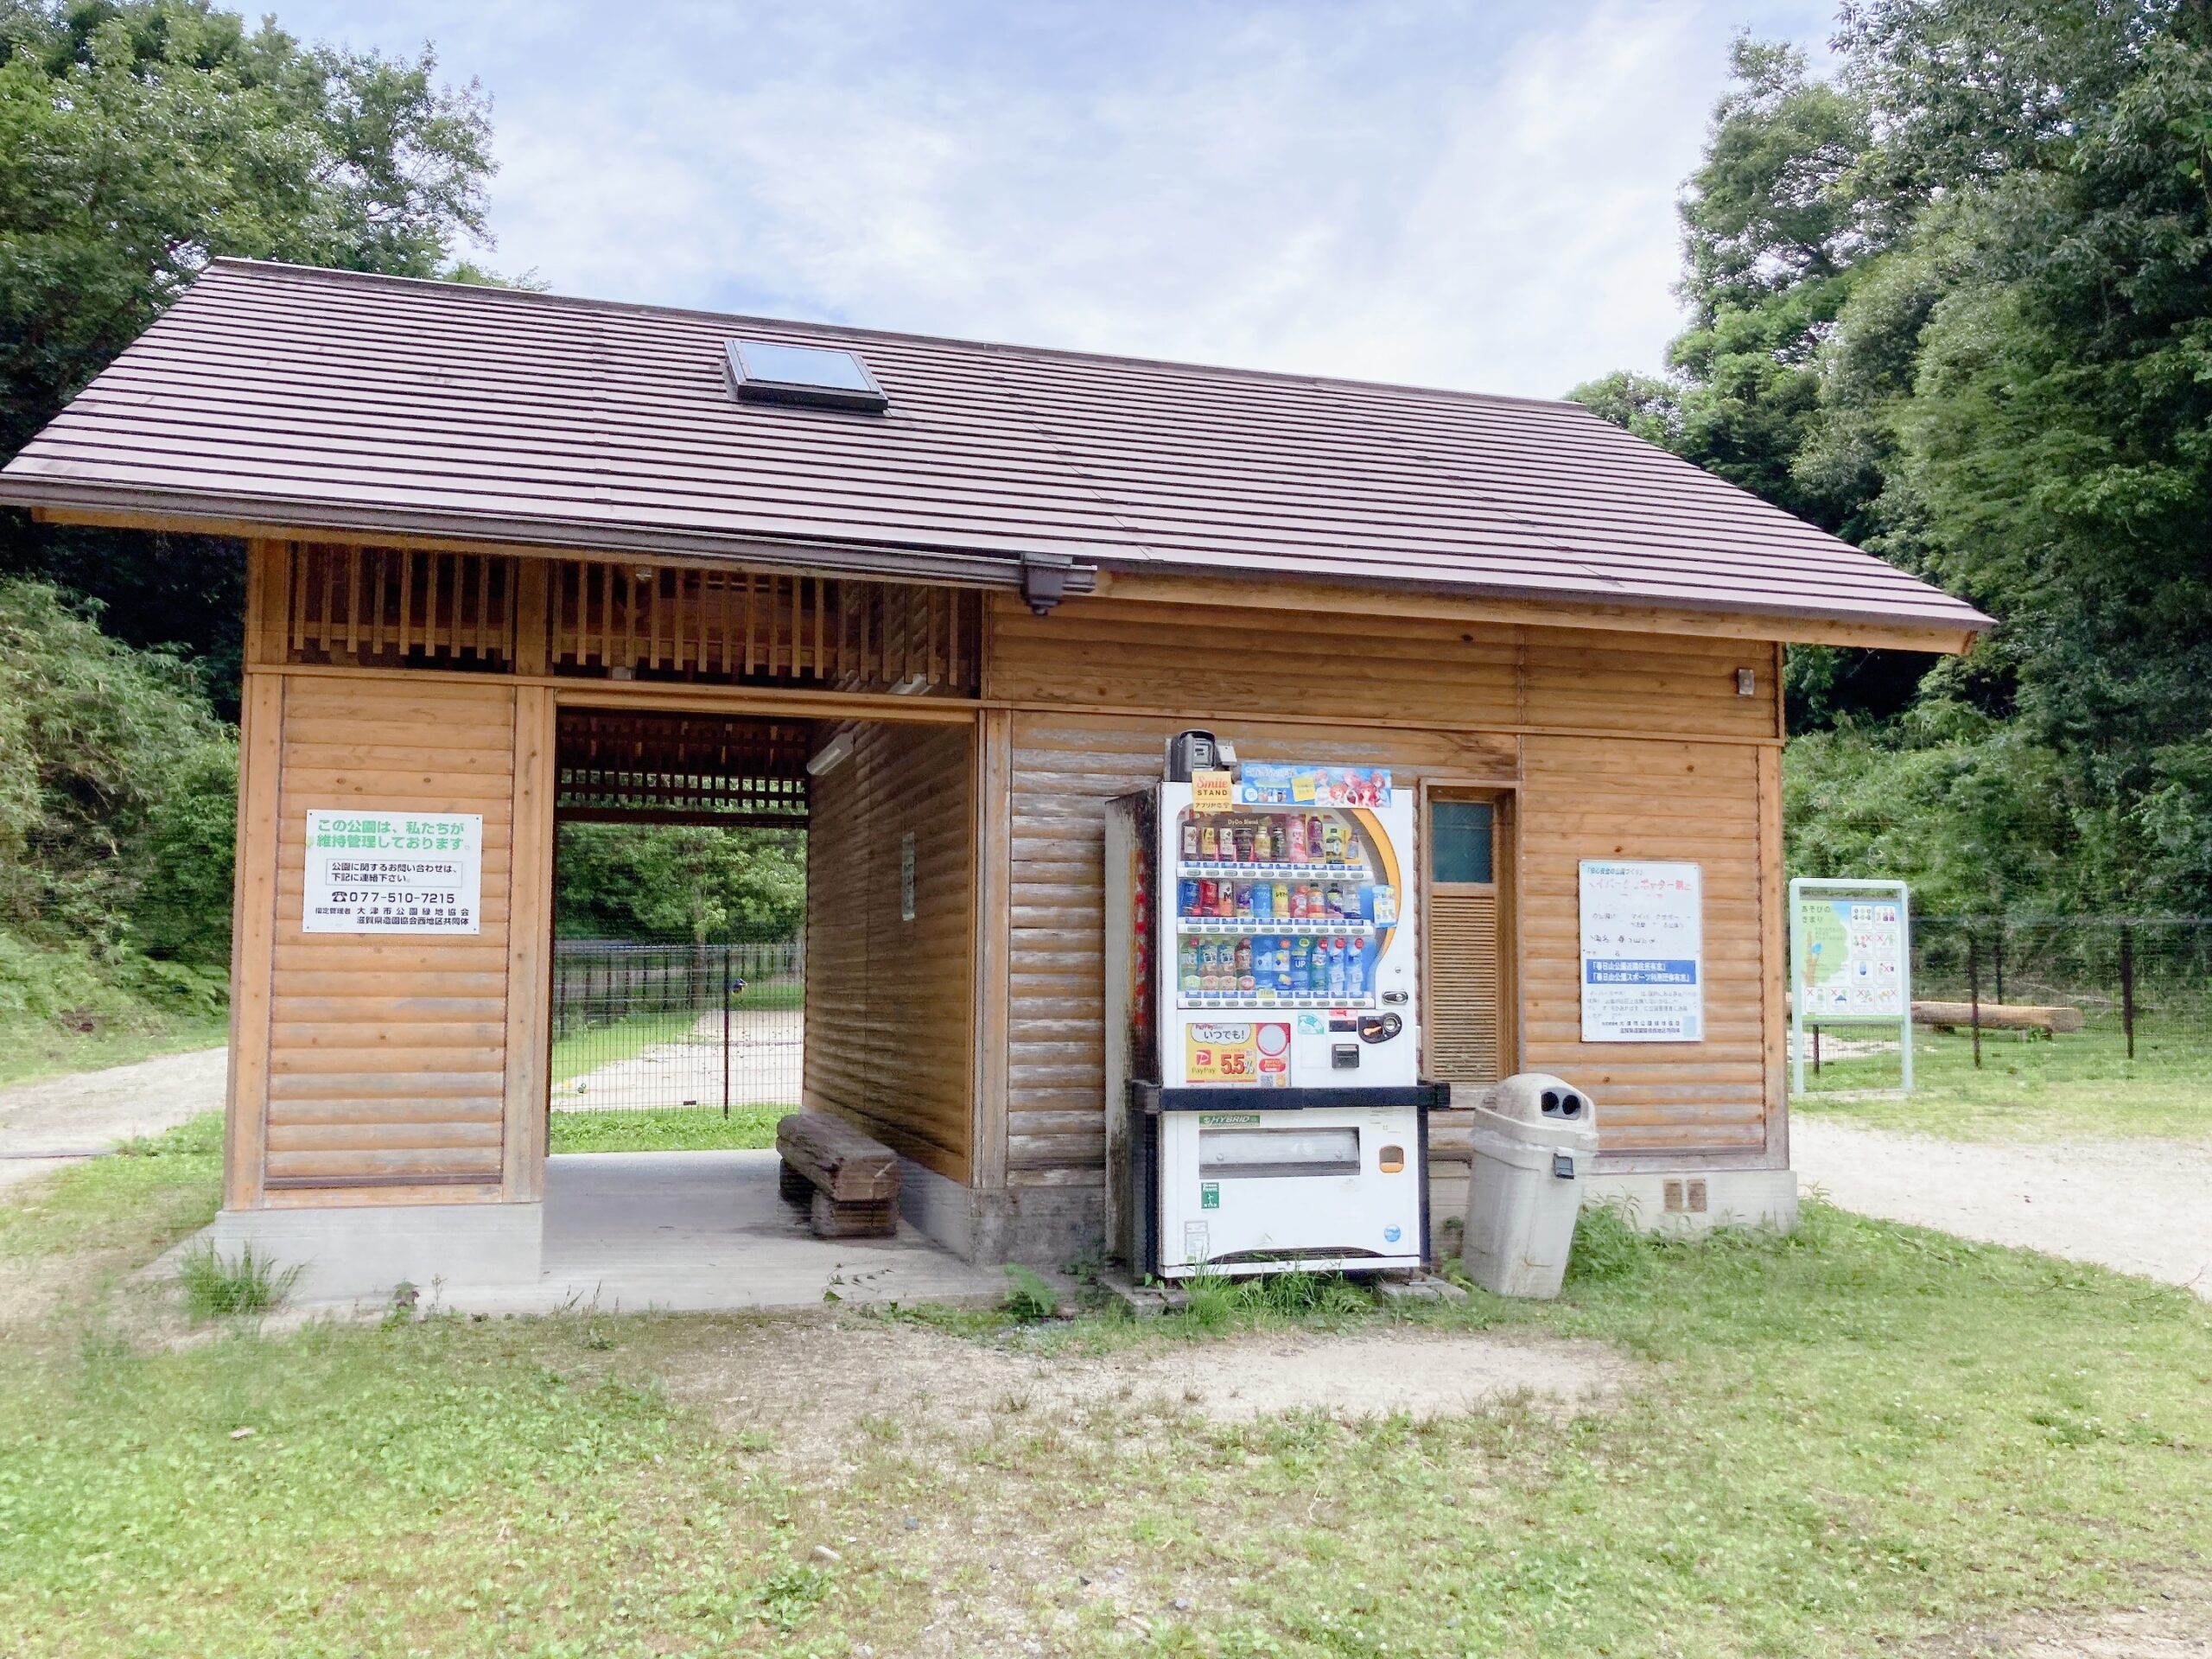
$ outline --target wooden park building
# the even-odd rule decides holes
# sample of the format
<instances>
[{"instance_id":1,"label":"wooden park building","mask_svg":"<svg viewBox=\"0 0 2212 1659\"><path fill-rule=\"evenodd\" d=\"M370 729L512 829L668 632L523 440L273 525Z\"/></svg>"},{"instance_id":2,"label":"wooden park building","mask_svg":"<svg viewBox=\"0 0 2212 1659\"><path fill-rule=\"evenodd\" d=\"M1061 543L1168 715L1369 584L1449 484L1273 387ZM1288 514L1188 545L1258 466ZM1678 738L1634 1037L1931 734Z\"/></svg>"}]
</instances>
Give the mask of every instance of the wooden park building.
<instances>
[{"instance_id":1,"label":"wooden park building","mask_svg":"<svg viewBox=\"0 0 2212 1659\"><path fill-rule=\"evenodd\" d=\"M899 1153L909 1217L963 1257L1062 1262L1100 1244L1103 1185L1102 804L1160 775L1164 736L1198 725L1234 738L1243 758L1384 766L1424 800L1480 798L1496 809L1494 879L1427 896L1424 1052L1430 1074L1462 1087L1525 1069L1557 1072L1592 1091L1602 1116L1602 1186L1711 1218L1789 1220L1781 793L1784 641L1962 651L1987 620L1966 605L1570 405L988 345L222 260L0 474L0 497L54 520L238 536L249 550L225 1236L340 1243L373 1278L383 1242L407 1234L529 1260L545 1185L553 846L564 815L809 826L804 1095ZM1701 866L1707 990L1699 1041L1586 1044L1578 1018L1577 861L1675 858ZM308 826L352 812L481 816L480 887L472 931L381 938L309 925ZM1446 1121L1435 1131L1437 1217L1452 1215L1465 1166Z\"/></svg>"}]
</instances>

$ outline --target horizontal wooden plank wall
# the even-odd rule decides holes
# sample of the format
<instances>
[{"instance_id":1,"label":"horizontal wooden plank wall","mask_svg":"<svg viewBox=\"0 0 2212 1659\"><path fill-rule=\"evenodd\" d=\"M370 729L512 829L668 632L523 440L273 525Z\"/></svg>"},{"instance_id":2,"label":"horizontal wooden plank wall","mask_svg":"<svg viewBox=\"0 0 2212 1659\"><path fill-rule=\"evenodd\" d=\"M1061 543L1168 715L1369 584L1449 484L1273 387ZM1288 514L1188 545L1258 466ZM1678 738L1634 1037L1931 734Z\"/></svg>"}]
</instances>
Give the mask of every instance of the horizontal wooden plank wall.
<instances>
[{"instance_id":1,"label":"horizontal wooden plank wall","mask_svg":"<svg viewBox=\"0 0 2212 1659\"><path fill-rule=\"evenodd\" d=\"M422 684L396 674L390 681L290 678L283 701L266 1134L266 1202L271 1205L463 1201L501 1197L504 1077L507 1039L508 925L517 691L502 683ZM308 935L302 931L307 811L316 808L463 811L484 816L482 931L470 937Z\"/></svg>"},{"instance_id":2,"label":"horizontal wooden plank wall","mask_svg":"<svg viewBox=\"0 0 2212 1659\"><path fill-rule=\"evenodd\" d=\"M1470 624L1428 619L1190 607L1096 599L1071 600L1041 619L1007 598L994 599L985 696L1113 709L1184 707L1196 718L1230 712L1506 730L1540 728L1659 733L1757 741L1774 736L1776 690L1770 648L1758 643ZM1738 669L1755 671L1755 696L1738 695Z\"/></svg>"},{"instance_id":3,"label":"horizontal wooden plank wall","mask_svg":"<svg viewBox=\"0 0 2212 1659\"><path fill-rule=\"evenodd\" d=\"M1530 737L1524 745L1520 879L1522 1064L1525 1069L1554 1071L1592 1090L1608 1154L1758 1154L1765 1142L1768 1091L1763 974L1782 972L1780 963L1768 963L1761 903L1758 748L1721 745ZM1697 1044L1586 1044L1581 1041L1579 974L1579 861L1587 857L1688 860L1701 866L1706 1039Z\"/></svg>"},{"instance_id":4,"label":"horizontal wooden plank wall","mask_svg":"<svg viewBox=\"0 0 2212 1659\"><path fill-rule=\"evenodd\" d=\"M1758 777L1777 729L1772 654L1741 641L1143 605L1071 600L1042 620L1001 602L992 609L985 696L1014 703L1008 1185L1080 1186L1099 1180L1103 1144L1101 1027L1103 800L1157 779L1162 737L1187 725L1213 725L1250 760L1306 758L1389 764L1407 789L1427 779L1518 785L1520 1063L1584 1081L1599 1097L1607 1151L1617 1155L1756 1160L1768 1142L1770 1086L1762 975L1780 971L1761 925ZM1694 858L1705 867L1708 1039L1700 1045L1584 1046L1580 1041L1577 865L1583 857ZM1465 1120L1455 1112L1435 1126L1442 1159L1465 1159ZM1112 714L1054 713L1051 703L1128 711ZM1738 669L1753 669L1755 696L1738 695Z\"/></svg>"},{"instance_id":5,"label":"horizontal wooden plank wall","mask_svg":"<svg viewBox=\"0 0 2212 1659\"><path fill-rule=\"evenodd\" d=\"M815 782L809 849L804 1097L809 1108L836 1112L937 1173L966 1184L969 1177L973 1116L975 744L972 730L860 722L841 728L855 740L852 756ZM901 840L915 836L915 919L901 918Z\"/></svg>"}]
</instances>

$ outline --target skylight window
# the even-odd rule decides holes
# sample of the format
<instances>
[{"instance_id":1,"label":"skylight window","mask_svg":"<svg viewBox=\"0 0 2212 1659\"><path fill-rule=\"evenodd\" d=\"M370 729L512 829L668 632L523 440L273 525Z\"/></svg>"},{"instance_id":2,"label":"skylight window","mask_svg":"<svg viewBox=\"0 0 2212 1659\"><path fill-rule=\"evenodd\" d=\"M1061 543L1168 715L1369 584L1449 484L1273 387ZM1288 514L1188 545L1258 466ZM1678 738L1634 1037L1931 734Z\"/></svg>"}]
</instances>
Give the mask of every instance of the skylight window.
<instances>
[{"instance_id":1,"label":"skylight window","mask_svg":"<svg viewBox=\"0 0 2212 1659\"><path fill-rule=\"evenodd\" d=\"M799 346L741 339L726 341L730 375L737 397L743 401L879 411L887 407L888 400L856 353L845 349Z\"/></svg>"}]
</instances>

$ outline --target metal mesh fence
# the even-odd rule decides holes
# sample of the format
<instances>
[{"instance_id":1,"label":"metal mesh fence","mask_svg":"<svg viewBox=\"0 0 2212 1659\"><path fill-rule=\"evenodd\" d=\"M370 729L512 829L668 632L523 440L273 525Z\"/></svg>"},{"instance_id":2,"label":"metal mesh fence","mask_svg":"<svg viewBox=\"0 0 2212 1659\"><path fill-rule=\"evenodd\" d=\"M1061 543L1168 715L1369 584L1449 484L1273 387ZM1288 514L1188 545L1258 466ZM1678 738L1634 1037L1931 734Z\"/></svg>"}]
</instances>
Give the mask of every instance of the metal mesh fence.
<instances>
[{"instance_id":1,"label":"metal mesh fence","mask_svg":"<svg viewBox=\"0 0 2212 1659\"><path fill-rule=\"evenodd\" d=\"M626 1113L684 1108L797 1107L799 1103L804 1042L804 963L799 941L700 945L566 940L555 944L551 1109L556 1113Z\"/></svg>"},{"instance_id":2,"label":"metal mesh fence","mask_svg":"<svg viewBox=\"0 0 2212 1659\"><path fill-rule=\"evenodd\" d=\"M1931 1045L1931 1027L1947 1041L1966 1043L1974 1067L1981 1065L1985 1046L2050 1040L2112 1060L2145 1063L2181 1077L2197 1072L2212 1088L2212 918L1920 917L1912 918L1912 995L1917 1015L1916 1054ZM1896 1033L1862 1025L1827 1026L1808 1020L1808 1057L1814 1066L1897 1052Z\"/></svg>"},{"instance_id":3,"label":"metal mesh fence","mask_svg":"<svg viewBox=\"0 0 2212 1659\"><path fill-rule=\"evenodd\" d=\"M1991 1005L1985 1026L2006 1017L2001 1011L2022 1006L2077 1009L2084 1031L2118 1036L2131 1058L2147 1042L2171 1040L2212 1047L2212 918L2005 918L1926 917L1913 922L1915 998L1967 1003L1970 1011L1978 1004Z\"/></svg>"}]
</instances>

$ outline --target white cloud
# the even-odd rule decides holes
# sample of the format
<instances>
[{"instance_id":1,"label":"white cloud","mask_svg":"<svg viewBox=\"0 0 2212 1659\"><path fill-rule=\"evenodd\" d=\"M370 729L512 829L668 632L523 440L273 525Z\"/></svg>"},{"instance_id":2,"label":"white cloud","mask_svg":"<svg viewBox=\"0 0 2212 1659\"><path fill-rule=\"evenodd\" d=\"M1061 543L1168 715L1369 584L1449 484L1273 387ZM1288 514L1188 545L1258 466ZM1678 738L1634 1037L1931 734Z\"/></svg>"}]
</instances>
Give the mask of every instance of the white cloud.
<instances>
[{"instance_id":1,"label":"white cloud","mask_svg":"<svg viewBox=\"0 0 2212 1659\"><path fill-rule=\"evenodd\" d=\"M396 48L435 37L448 74L480 77L497 99L496 264L537 270L557 290L1096 349L1546 395L1614 366L1655 367L1679 320L1669 289L1677 270L1674 193L1695 159L1738 16L1692 0L1594 0L1583 3L1064 3L950 0L630 7L610 36L607 10L574 0L503 0L449 13L427 0L370 10L355 0L304 0L281 16L295 31ZM1770 0L1752 27L1812 41L1824 30L1825 7Z\"/></svg>"}]
</instances>

